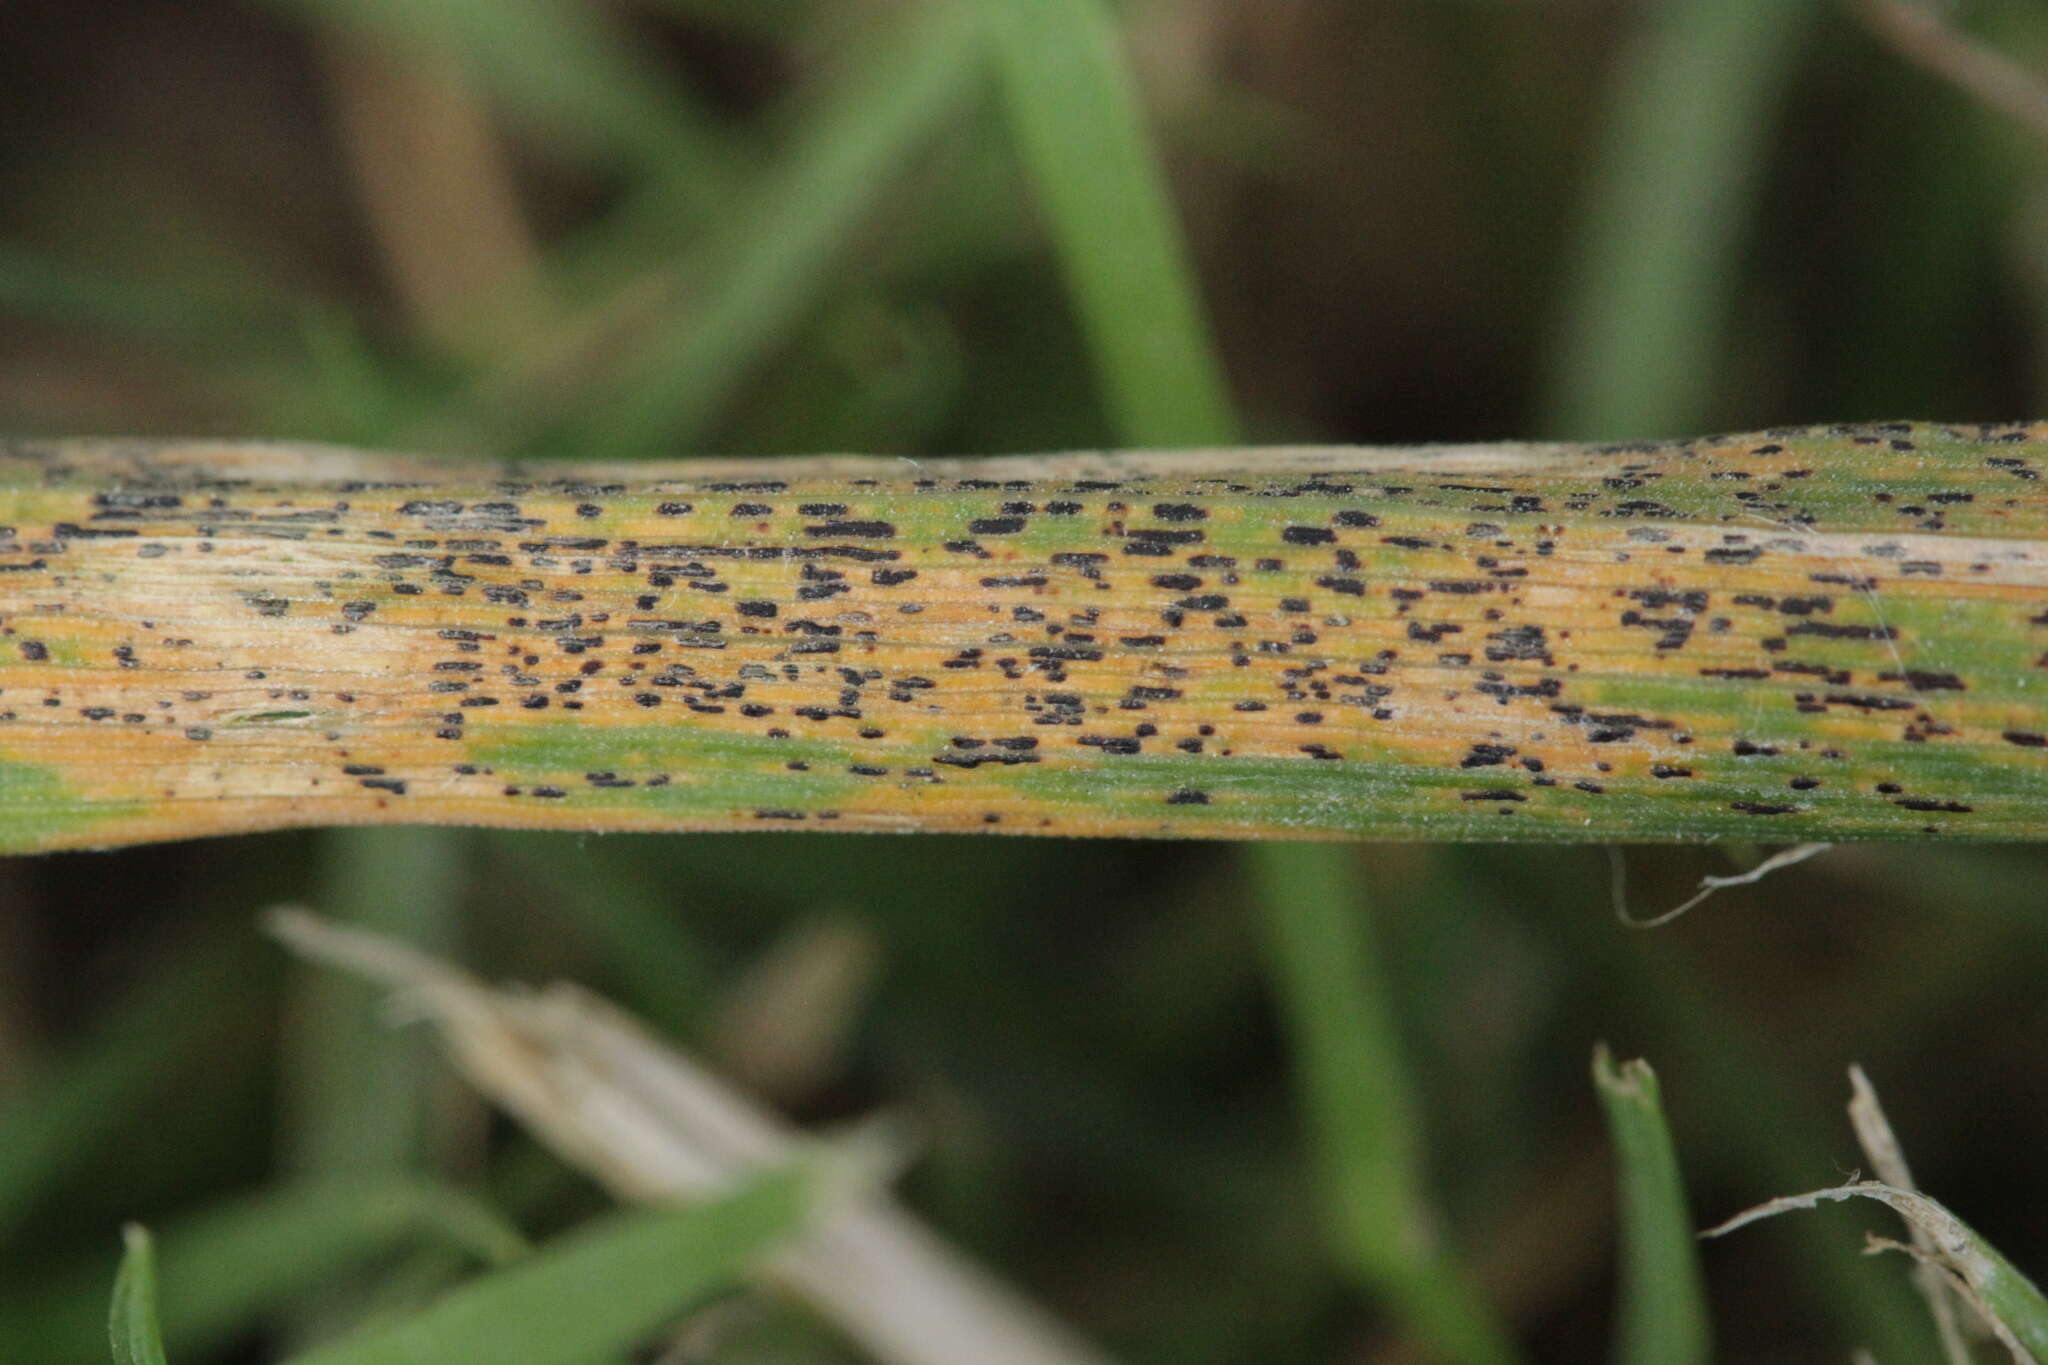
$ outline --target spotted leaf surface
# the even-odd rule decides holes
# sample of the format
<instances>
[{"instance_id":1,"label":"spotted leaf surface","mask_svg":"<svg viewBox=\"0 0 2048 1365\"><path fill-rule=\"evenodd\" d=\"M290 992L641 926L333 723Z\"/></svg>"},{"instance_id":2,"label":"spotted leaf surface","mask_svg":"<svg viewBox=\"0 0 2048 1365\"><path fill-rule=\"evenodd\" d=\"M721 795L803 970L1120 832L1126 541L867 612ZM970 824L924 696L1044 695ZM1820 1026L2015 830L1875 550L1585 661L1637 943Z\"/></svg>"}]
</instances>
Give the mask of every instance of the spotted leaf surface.
<instances>
[{"instance_id":1,"label":"spotted leaf surface","mask_svg":"<svg viewBox=\"0 0 2048 1365\"><path fill-rule=\"evenodd\" d=\"M1887 426L1770 432L1670 445L1246 450L954 460L794 459L568 467L464 465L302 446L14 442L0 456L0 843L12 850L89 846L296 825L411 821L594 830L774 827L1190 836L1574 840L2044 837L2048 818L2048 427Z\"/></svg>"}]
</instances>

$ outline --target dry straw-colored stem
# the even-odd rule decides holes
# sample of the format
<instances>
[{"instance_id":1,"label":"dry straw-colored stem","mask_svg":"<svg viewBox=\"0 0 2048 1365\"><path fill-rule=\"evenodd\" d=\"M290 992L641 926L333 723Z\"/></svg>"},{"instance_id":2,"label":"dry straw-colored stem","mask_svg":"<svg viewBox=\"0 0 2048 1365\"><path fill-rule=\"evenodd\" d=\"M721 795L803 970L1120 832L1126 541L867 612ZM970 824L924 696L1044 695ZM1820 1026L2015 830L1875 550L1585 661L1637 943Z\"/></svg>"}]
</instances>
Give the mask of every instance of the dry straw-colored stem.
<instances>
[{"instance_id":1,"label":"dry straw-colored stem","mask_svg":"<svg viewBox=\"0 0 2048 1365\"><path fill-rule=\"evenodd\" d=\"M1657 839L2034 838L2048 826L2048 426L1898 425L1775 432L1667 445L1245 450L964 460L807 459L507 468L275 444L15 443L0 455L0 848L29 851L297 825L417 821L577 829L821 828L1202 836L1596 840Z\"/></svg>"}]
</instances>

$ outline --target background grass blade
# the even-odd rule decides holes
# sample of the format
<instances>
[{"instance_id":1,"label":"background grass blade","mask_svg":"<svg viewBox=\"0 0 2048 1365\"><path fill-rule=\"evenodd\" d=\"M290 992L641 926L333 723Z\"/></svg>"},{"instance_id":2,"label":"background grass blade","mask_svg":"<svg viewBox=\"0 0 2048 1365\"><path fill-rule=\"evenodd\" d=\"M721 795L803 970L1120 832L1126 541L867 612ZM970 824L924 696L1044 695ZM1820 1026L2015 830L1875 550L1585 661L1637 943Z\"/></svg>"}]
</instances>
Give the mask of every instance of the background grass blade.
<instances>
[{"instance_id":1,"label":"background grass blade","mask_svg":"<svg viewBox=\"0 0 2048 1365\"><path fill-rule=\"evenodd\" d=\"M2034 1281L1984 1238L1973 1231L1969 1234L1969 1248L1979 1268L1975 1286L1992 1315L2038 1359L2048 1359L2048 1298Z\"/></svg>"},{"instance_id":2,"label":"background grass blade","mask_svg":"<svg viewBox=\"0 0 2048 1365\"><path fill-rule=\"evenodd\" d=\"M281 1162L293 1175L311 1182L353 1177L397 1179L442 1167L475 1165L480 1151L455 1151L454 1135L479 1139L485 1129L475 1099L451 1085L432 1058L430 1041L417 1030L400 1030L376 1010L374 997L358 981L300 969L290 979L281 1073L285 1101ZM431 828L331 830L321 835L320 900L339 919L361 927L399 934L444 950L459 936L465 832ZM292 1340L319 1340L356 1322L376 1299L376 1291L345 1285L311 1289L297 1307Z\"/></svg>"},{"instance_id":3,"label":"background grass blade","mask_svg":"<svg viewBox=\"0 0 2048 1365\"><path fill-rule=\"evenodd\" d=\"M793 1173L763 1177L734 1194L696 1207L620 1214L563 1239L516 1266L479 1278L453 1291L434 1306L400 1322L294 1357L290 1365L466 1365L479 1361L518 1361L525 1365L576 1365L627 1351L666 1321L740 1278L755 1261L800 1226L809 1204L809 1182Z\"/></svg>"},{"instance_id":4,"label":"background grass blade","mask_svg":"<svg viewBox=\"0 0 2048 1365\"><path fill-rule=\"evenodd\" d=\"M1016 140L1068 282L1112 420L1123 440L1157 446L1228 444L1236 439L1236 425L1197 299L1187 255L1108 10L1099 0L1053 0L1017 5L996 0L985 7Z\"/></svg>"},{"instance_id":5,"label":"background grass blade","mask_svg":"<svg viewBox=\"0 0 2048 1365\"><path fill-rule=\"evenodd\" d=\"M1595 1050L1592 1073L1614 1147L1620 1197L1622 1232L1619 1314L1612 1357L1617 1365L1711 1365L1712 1345L1696 1242L1672 1140L1663 1115L1657 1077L1645 1061L1633 1060L1617 1065L1604 1044Z\"/></svg>"},{"instance_id":6,"label":"background grass blade","mask_svg":"<svg viewBox=\"0 0 2048 1365\"><path fill-rule=\"evenodd\" d=\"M963 6L914 4L848 62L836 87L807 110L800 127L769 171L727 208L707 242L677 265L685 278L686 299L635 345L633 363L595 401L566 449L627 456L694 445L744 377L774 345L785 339L823 283L854 227L901 171L906 160L961 105L978 65L974 31Z\"/></svg>"},{"instance_id":7,"label":"background grass blade","mask_svg":"<svg viewBox=\"0 0 2048 1365\"><path fill-rule=\"evenodd\" d=\"M202 1360L237 1336L395 1249L426 1244L453 1247L484 1263L505 1263L524 1253L524 1239L490 1209L448 1188L416 1181L348 1180L281 1185L188 1215L166 1226L155 1245L164 1338L180 1360ZM0 1359L50 1365L79 1365L104 1358L106 1295L103 1259L79 1269L25 1285L0 1304Z\"/></svg>"},{"instance_id":8,"label":"background grass blade","mask_svg":"<svg viewBox=\"0 0 2048 1365\"><path fill-rule=\"evenodd\" d=\"M1551 397L1550 431L1580 439L1634 439L1694 428L1712 421L1710 405L1738 250L1748 229L1775 112L1815 5L1810 0L1668 0L1644 8L1644 25L1624 54L1607 113L1604 145L1596 163Z\"/></svg>"},{"instance_id":9,"label":"background grass blade","mask_svg":"<svg viewBox=\"0 0 2048 1365\"><path fill-rule=\"evenodd\" d=\"M167 1365L157 1310L157 1289L153 1247L147 1230L132 1224L124 1230L125 1251L115 1281L109 1318L109 1329L114 1365Z\"/></svg>"},{"instance_id":10,"label":"background grass blade","mask_svg":"<svg viewBox=\"0 0 2048 1365\"><path fill-rule=\"evenodd\" d=\"M1513 1361L1515 1353L1437 1239L1424 1190L1421 1122L1413 1101L1373 944L1355 850L1330 844L1287 848L1265 845L1247 849L1268 934L1268 950L1298 1095L1322 1182L1333 1251L1346 1278L1396 1311L1418 1338L1449 1362Z\"/></svg>"},{"instance_id":11,"label":"background grass blade","mask_svg":"<svg viewBox=\"0 0 2048 1365\"><path fill-rule=\"evenodd\" d=\"M327 973L300 972L291 1014L285 1075L288 1095L287 1165L308 1176L403 1170L425 1161L430 1088L437 1074L426 1039L394 1031L374 1010L375 994L359 983ZM458 931L456 919L465 837L461 832L423 828L334 830L324 835L320 903L337 918L360 927L400 935L438 950L447 948Z\"/></svg>"}]
</instances>

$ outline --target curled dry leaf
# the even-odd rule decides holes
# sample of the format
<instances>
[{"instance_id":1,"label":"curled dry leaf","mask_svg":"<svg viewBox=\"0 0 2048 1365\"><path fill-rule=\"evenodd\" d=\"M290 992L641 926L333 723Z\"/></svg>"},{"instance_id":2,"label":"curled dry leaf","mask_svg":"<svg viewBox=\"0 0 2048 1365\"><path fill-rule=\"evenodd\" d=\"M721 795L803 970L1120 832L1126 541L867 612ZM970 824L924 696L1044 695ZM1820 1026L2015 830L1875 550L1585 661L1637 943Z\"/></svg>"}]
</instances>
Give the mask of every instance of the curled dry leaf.
<instances>
[{"instance_id":1,"label":"curled dry leaf","mask_svg":"<svg viewBox=\"0 0 2048 1365\"><path fill-rule=\"evenodd\" d=\"M1875 1090L1859 1065L1849 1068L1852 1096L1847 1109L1860 1146L1882 1182L1901 1189L1918 1190L1901 1145L1885 1114ZM1926 1260L1937 1255L1930 1235L1921 1225L1907 1223L1913 1250L1921 1261L1914 1273L1915 1284L1930 1308L1946 1359L1953 1365L1969 1365L1971 1357L1959 1327L1950 1278Z\"/></svg>"},{"instance_id":2,"label":"curled dry leaf","mask_svg":"<svg viewBox=\"0 0 2048 1365\"><path fill-rule=\"evenodd\" d=\"M1904 1219L1920 1246L1909 1247L1873 1238L1871 1250L1906 1250L1923 1263L1939 1267L1983 1315L1996 1338L2010 1350L2017 1365L2037 1365L2048 1344L2048 1299L1992 1246L1941 1204L1921 1193L1877 1181L1855 1180L1841 1186L1773 1199L1741 1212L1700 1234L1704 1237L1719 1237L1754 1222L1794 1210L1812 1210L1824 1202L1839 1202L1860 1198L1873 1199L1893 1209Z\"/></svg>"}]
</instances>

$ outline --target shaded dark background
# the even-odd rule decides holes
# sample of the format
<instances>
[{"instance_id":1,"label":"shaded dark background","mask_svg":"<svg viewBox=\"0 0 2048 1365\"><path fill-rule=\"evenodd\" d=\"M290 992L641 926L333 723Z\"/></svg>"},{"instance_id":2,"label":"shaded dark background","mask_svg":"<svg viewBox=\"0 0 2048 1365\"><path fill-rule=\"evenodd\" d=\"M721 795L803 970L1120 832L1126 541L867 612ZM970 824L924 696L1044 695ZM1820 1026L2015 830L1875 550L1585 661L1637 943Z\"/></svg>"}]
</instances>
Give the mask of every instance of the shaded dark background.
<instances>
[{"instance_id":1,"label":"shaded dark background","mask_svg":"<svg viewBox=\"0 0 2048 1365\"><path fill-rule=\"evenodd\" d=\"M897 5L830 0L463 4L455 0L21 0L0 10L0 432L263 436L514 454L977 453L1112 444L1089 360L987 73L969 70L858 186L807 185L790 169L835 128L862 137ZM70 1285L108 1276L122 1219L171 1228L301 1171L401 1158L480 1191L539 1233L600 1207L598 1195L430 1078L382 1092L371 998L300 978L252 930L258 908L297 899L408 933L493 974L581 980L651 1017L812 1124L898 1110L925 1140L905 1197L981 1256L1134 1361L1407 1360L1384 1319L1327 1264L1243 878L1223 845L810 836L538 838L304 834L0 862L0 1322L53 1323ZM1631 99L1648 32L1688 5L1566 0L1217 0L1119 9L1233 391L1254 440L1372 442L1665 435L1831 419L2018 419L2048 407L2048 151L1897 58L1836 7L1798 4L1763 66ZM1602 1355L1613 1283L1610 1169L1585 1063L1596 1038L1657 1063L1701 1221L1778 1193L1835 1183L1861 1163L1840 1112L1846 1063L1862 1061L1883 1092L1923 1184L2036 1272L2048 1267L2048 861L2036 849L1842 849L1647 936L1614 925L1600 850L1374 847L1363 851L1447 1234L1541 1362ZM1758 1228L1705 1251L1726 1360L1833 1361L1910 1317L1901 1262L1859 1258L1863 1213ZM1722 191L1687 215L1672 269L1603 322L1603 252L1640 189L1604 157L1660 107L1682 173L1687 125L1758 85ZM1603 336L1688 337L1651 430L1602 389ZM453 1270L391 1247L339 1259L321 1301L428 1293ZM1661 908L1756 850L1639 850L1629 863L1640 904ZM763 1305L714 1360L850 1359L787 1309ZM302 1287L173 1357L184 1363L269 1359L276 1324L324 1311ZM1965 5L1975 32L2048 74L2048 19L2031 3ZM753 311L719 295L747 252L782 253L793 284ZM707 317L732 336L708 361L686 343Z\"/></svg>"}]
</instances>

